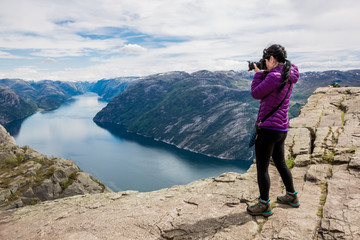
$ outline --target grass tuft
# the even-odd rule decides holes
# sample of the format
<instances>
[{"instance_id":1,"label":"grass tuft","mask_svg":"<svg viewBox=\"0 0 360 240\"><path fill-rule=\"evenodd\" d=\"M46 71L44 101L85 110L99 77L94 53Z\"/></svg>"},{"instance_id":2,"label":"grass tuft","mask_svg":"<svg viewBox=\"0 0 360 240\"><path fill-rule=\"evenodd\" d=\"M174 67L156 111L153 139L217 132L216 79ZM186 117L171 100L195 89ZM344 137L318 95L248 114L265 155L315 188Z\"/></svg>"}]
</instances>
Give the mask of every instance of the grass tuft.
<instances>
[{"instance_id":1,"label":"grass tuft","mask_svg":"<svg viewBox=\"0 0 360 240\"><path fill-rule=\"evenodd\" d=\"M323 215L323 208L325 204L327 196L327 184L325 183L323 183L320 185L321 191L320 204L318 208L317 216L322 217Z\"/></svg>"},{"instance_id":2,"label":"grass tuft","mask_svg":"<svg viewBox=\"0 0 360 240\"><path fill-rule=\"evenodd\" d=\"M286 164L289 169L290 169L291 171L294 166L294 162L295 158L291 156L287 159L289 160L286 160Z\"/></svg>"}]
</instances>

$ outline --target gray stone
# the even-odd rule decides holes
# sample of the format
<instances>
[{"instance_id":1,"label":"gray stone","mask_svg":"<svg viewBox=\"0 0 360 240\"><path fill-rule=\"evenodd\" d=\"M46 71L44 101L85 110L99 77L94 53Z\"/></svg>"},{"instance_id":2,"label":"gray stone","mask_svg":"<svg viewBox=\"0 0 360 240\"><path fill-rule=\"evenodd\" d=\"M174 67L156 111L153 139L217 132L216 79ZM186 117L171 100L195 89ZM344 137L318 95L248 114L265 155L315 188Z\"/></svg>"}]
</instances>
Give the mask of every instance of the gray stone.
<instances>
[{"instance_id":1,"label":"gray stone","mask_svg":"<svg viewBox=\"0 0 360 240\"><path fill-rule=\"evenodd\" d=\"M328 164L317 164L315 165L311 165L307 172L306 171L305 180L308 181L318 183L324 182L330 175L330 171L328 170L332 167Z\"/></svg>"},{"instance_id":2,"label":"gray stone","mask_svg":"<svg viewBox=\"0 0 360 240\"><path fill-rule=\"evenodd\" d=\"M0 143L5 142L8 144L13 145L17 144L16 143L13 137L10 136L10 135L2 125L0 125Z\"/></svg>"},{"instance_id":3,"label":"gray stone","mask_svg":"<svg viewBox=\"0 0 360 240\"><path fill-rule=\"evenodd\" d=\"M23 191L22 196L30 198L35 196L33 191L31 187L29 188L24 192Z\"/></svg>"},{"instance_id":4,"label":"gray stone","mask_svg":"<svg viewBox=\"0 0 360 240\"><path fill-rule=\"evenodd\" d=\"M68 181L67 175L66 174L63 170L59 169L60 170L56 170L53 174L51 178L51 179L53 182L57 182L59 183L63 181Z\"/></svg>"},{"instance_id":5,"label":"gray stone","mask_svg":"<svg viewBox=\"0 0 360 240\"><path fill-rule=\"evenodd\" d=\"M24 204L21 199L18 199L12 203L12 207L15 208L19 208L24 206Z\"/></svg>"},{"instance_id":6,"label":"gray stone","mask_svg":"<svg viewBox=\"0 0 360 240\"><path fill-rule=\"evenodd\" d=\"M360 215L358 214L360 206L360 178L353 176L347 169L346 165L343 165L334 167L333 172L333 177L328 182L328 192L325 204L323 210L323 217L322 219L319 233L320 239L360 239L360 228L359 224L360 220Z\"/></svg>"},{"instance_id":7,"label":"gray stone","mask_svg":"<svg viewBox=\"0 0 360 240\"><path fill-rule=\"evenodd\" d=\"M350 157L349 168L360 170L360 151L358 150Z\"/></svg>"},{"instance_id":8,"label":"gray stone","mask_svg":"<svg viewBox=\"0 0 360 240\"><path fill-rule=\"evenodd\" d=\"M40 201L38 198L25 197L21 197L21 200L24 205L32 205Z\"/></svg>"},{"instance_id":9,"label":"gray stone","mask_svg":"<svg viewBox=\"0 0 360 240\"><path fill-rule=\"evenodd\" d=\"M6 198L11 195L11 191L8 189L4 189L6 190L0 190L0 202L6 201L5 200Z\"/></svg>"},{"instance_id":10,"label":"gray stone","mask_svg":"<svg viewBox=\"0 0 360 240\"><path fill-rule=\"evenodd\" d=\"M32 189L35 196L39 198L42 201L50 200L54 199L54 185L50 179L46 179L41 185L33 187Z\"/></svg>"},{"instance_id":11,"label":"gray stone","mask_svg":"<svg viewBox=\"0 0 360 240\"><path fill-rule=\"evenodd\" d=\"M312 163L311 162L310 156L309 154L306 154L302 155L297 155L294 161L294 165L298 167L303 167L307 166Z\"/></svg>"}]
</instances>

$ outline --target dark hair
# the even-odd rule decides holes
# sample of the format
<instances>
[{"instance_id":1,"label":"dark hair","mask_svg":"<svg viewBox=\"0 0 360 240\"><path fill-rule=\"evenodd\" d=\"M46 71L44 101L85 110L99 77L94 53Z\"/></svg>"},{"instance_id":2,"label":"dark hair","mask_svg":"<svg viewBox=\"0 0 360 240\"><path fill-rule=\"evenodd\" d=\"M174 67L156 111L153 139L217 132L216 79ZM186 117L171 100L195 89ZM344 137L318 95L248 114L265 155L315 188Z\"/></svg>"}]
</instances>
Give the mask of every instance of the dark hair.
<instances>
[{"instance_id":1,"label":"dark hair","mask_svg":"<svg viewBox=\"0 0 360 240\"><path fill-rule=\"evenodd\" d=\"M282 81L281 85L279 89L279 92L281 92L288 81L291 67L291 62L285 58L287 58L287 53L284 47L278 44L274 44L269 47L263 50L263 59L269 59L271 55L272 56L280 63L285 65L284 66L282 72Z\"/></svg>"}]
</instances>

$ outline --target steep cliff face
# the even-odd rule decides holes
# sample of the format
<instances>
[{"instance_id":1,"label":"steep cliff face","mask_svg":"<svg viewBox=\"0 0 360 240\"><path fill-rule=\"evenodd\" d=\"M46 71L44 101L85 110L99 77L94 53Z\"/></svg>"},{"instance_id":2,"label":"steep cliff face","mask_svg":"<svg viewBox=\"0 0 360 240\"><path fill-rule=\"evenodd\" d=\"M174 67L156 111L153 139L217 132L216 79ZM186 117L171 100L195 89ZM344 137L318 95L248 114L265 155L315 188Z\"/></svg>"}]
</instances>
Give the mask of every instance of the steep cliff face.
<instances>
[{"instance_id":1,"label":"steep cliff face","mask_svg":"<svg viewBox=\"0 0 360 240\"><path fill-rule=\"evenodd\" d=\"M274 208L274 215L268 218L250 216L246 212L246 206L257 199L256 168L253 164L246 174L227 173L215 178L203 179L184 186L179 186L148 193L142 193L131 191L115 193L85 195L51 201L36 205L0 213L0 237L4 239L44 239L197 239L351 239L360 239L360 234L358 209L360 196L360 109L358 104L360 100L360 88L319 88L308 100L299 117L292 120L286 143L287 156L301 204L300 208L295 209L275 202L276 196L284 194L284 188L274 165L269 170L271 181L270 199Z\"/></svg>"},{"instance_id":2,"label":"steep cliff face","mask_svg":"<svg viewBox=\"0 0 360 240\"><path fill-rule=\"evenodd\" d=\"M46 156L27 146L21 147L17 146L13 138L8 134L4 128L0 124L0 208L15 208L38 203L38 202L82 194L105 192L110 192L112 191L95 179L89 174L81 171L77 165L71 160Z\"/></svg>"},{"instance_id":3,"label":"steep cliff face","mask_svg":"<svg viewBox=\"0 0 360 240\"><path fill-rule=\"evenodd\" d=\"M140 80L133 84L124 92L115 98L100 112L95 116L94 121L100 125L115 124L123 126L129 131L174 145L180 148L216 157L234 159L240 156L247 158L251 155L246 146L244 139L248 136L255 118L258 103L252 99L247 89L249 88L250 80L239 81L240 77L233 73L201 71L191 74L180 72L174 72L163 74L159 74ZM240 82L245 86L236 86L236 82Z\"/></svg>"}]
</instances>

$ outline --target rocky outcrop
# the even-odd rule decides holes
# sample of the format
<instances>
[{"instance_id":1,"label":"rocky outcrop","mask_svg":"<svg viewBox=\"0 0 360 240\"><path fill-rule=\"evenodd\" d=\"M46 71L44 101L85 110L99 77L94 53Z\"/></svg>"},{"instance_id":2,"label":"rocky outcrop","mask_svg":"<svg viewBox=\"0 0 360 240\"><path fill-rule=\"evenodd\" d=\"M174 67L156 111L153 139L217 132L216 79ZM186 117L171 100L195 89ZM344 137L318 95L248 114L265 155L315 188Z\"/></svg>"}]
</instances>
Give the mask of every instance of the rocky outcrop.
<instances>
[{"instance_id":1,"label":"rocky outcrop","mask_svg":"<svg viewBox=\"0 0 360 240\"><path fill-rule=\"evenodd\" d=\"M274 210L274 215L268 218L250 216L246 212L246 206L257 199L256 169L254 164L245 174L225 173L218 177L199 180L184 186L178 186L153 192L143 193L132 191L113 193L84 195L44 202L33 206L28 206L18 210L3 211L0 215L0 238L5 239L148 239L299 239L360 239L360 230L358 209L360 196L360 155L360 113L358 103L360 99L360 88L319 88L309 99L307 105L303 108L299 117L291 121L291 127L286 143L286 149L296 189L299 193L301 205L298 209L276 203L276 196L284 193L282 182L274 166L270 166L269 170L272 184L270 196Z\"/></svg>"},{"instance_id":2,"label":"rocky outcrop","mask_svg":"<svg viewBox=\"0 0 360 240\"><path fill-rule=\"evenodd\" d=\"M82 194L94 193L111 192L107 187L87 173L81 171L77 165L71 160L46 156L27 146L21 147L17 146L13 138L8 134L4 128L0 125L0 208L14 208L21 207L25 205L32 205L42 201L51 200L71 196Z\"/></svg>"}]
</instances>

